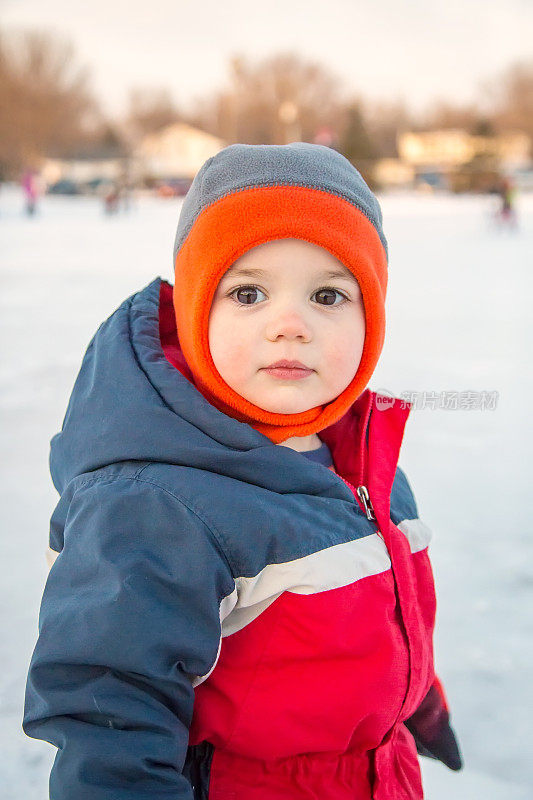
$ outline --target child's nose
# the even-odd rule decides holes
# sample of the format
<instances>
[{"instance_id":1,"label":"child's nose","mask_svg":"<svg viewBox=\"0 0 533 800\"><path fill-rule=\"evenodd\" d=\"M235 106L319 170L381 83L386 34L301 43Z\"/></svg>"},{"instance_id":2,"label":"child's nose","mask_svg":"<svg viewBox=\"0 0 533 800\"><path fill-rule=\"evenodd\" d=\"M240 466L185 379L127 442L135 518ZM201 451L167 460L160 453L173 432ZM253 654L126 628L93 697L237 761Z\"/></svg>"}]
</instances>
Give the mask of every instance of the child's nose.
<instances>
[{"instance_id":1,"label":"child's nose","mask_svg":"<svg viewBox=\"0 0 533 800\"><path fill-rule=\"evenodd\" d=\"M308 342L312 336L311 330L302 313L293 309L286 309L273 315L267 324L266 329L266 336L269 340L274 341L281 337L289 339L301 339Z\"/></svg>"}]
</instances>

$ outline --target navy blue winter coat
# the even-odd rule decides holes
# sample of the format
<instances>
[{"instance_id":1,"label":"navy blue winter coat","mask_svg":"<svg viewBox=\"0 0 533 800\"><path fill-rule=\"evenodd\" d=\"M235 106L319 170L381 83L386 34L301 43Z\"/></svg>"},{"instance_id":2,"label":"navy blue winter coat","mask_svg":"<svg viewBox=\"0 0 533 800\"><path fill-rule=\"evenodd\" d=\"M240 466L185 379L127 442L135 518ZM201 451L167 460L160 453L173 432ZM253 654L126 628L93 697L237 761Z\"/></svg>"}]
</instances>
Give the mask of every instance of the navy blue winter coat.
<instances>
[{"instance_id":1,"label":"navy blue winter coat","mask_svg":"<svg viewBox=\"0 0 533 800\"><path fill-rule=\"evenodd\" d=\"M366 798L405 800L422 797L415 741L404 723L419 707L434 682L432 639L436 603L426 547L430 537L397 459L408 411L395 406L379 414L373 393L367 392L341 422L320 434L331 448L338 474L286 447L276 445L253 428L221 413L166 359L160 340L161 303L171 303L168 285L158 279L124 302L100 327L89 346L73 390L61 432L52 439L50 467L60 499L51 519L50 548L58 554L47 579L39 619L39 636L29 669L24 720L26 734L52 742L59 749L49 782L52 800L160 800L286 798ZM364 483L369 489L372 514L352 491Z\"/></svg>"}]
</instances>

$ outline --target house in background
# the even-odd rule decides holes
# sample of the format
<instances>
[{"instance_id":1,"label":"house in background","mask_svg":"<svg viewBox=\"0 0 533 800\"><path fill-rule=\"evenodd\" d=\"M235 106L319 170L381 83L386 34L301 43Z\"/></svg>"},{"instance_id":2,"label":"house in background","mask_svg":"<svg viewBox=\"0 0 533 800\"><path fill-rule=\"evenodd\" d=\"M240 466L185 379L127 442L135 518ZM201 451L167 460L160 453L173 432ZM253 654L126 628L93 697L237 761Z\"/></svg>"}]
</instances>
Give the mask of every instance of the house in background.
<instances>
[{"instance_id":1,"label":"house in background","mask_svg":"<svg viewBox=\"0 0 533 800\"><path fill-rule=\"evenodd\" d=\"M50 193L73 194L92 192L98 193L101 188L123 182L124 176L127 172L127 159L110 158L79 157L68 159L46 159L40 173Z\"/></svg>"},{"instance_id":2,"label":"house in background","mask_svg":"<svg viewBox=\"0 0 533 800\"><path fill-rule=\"evenodd\" d=\"M372 173L375 182L378 187L389 188L413 188L416 175L415 169L410 165L398 158L381 158L376 161L373 168Z\"/></svg>"},{"instance_id":3,"label":"house in background","mask_svg":"<svg viewBox=\"0 0 533 800\"><path fill-rule=\"evenodd\" d=\"M488 190L498 179L501 174L511 174L520 169L527 169L531 164L531 141L529 136L521 131L511 131L491 136L473 135L462 129L451 129L420 132L408 132L400 133L397 138L397 147L400 160L415 171L415 185L436 188L447 188L458 191L471 190Z\"/></svg>"},{"instance_id":4,"label":"house in background","mask_svg":"<svg viewBox=\"0 0 533 800\"><path fill-rule=\"evenodd\" d=\"M186 193L195 175L205 161L227 145L224 141L188 124L177 123L165 127L154 133L148 134L136 142L121 134L113 132L113 139L88 143L87 147L67 156L46 159L41 170L41 176L51 192L70 194L93 191L106 193L109 186L122 187L145 187L158 190L158 194L172 196Z\"/></svg>"},{"instance_id":5,"label":"house in background","mask_svg":"<svg viewBox=\"0 0 533 800\"><path fill-rule=\"evenodd\" d=\"M109 186L127 182L130 170L130 144L115 130L108 125L96 139L89 139L71 152L44 159L40 171L40 176L50 193L73 194L92 192L97 193L106 192Z\"/></svg>"},{"instance_id":6,"label":"house in background","mask_svg":"<svg viewBox=\"0 0 533 800\"><path fill-rule=\"evenodd\" d=\"M186 188L205 161L220 151L226 144L223 140L185 123L175 123L144 137L132 150L132 161L134 173L147 185L174 186L181 184Z\"/></svg>"}]
</instances>

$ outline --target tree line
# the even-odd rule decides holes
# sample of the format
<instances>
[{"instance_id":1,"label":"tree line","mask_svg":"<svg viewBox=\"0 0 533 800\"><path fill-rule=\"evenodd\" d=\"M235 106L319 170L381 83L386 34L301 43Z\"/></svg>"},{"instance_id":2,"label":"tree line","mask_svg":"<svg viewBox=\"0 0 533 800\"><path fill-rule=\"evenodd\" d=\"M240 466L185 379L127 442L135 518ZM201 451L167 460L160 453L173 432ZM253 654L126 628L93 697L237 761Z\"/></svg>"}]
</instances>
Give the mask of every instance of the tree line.
<instances>
[{"instance_id":1,"label":"tree line","mask_svg":"<svg viewBox=\"0 0 533 800\"><path fill-rule=\"evenodd\" d=\"M108 119L90 88L90 70L78 64L72 43L47 33L29 31L7 35L0 31L0 179L14 178L26 167L38 167L43 157L71 157L94 154L111 155L124 153L145 135L176 121L188 122L228 142L279 144L294 140L313 141L334 146L362 170L381 157L396 157L397 135L399 131L456 128L487 135L510 129L523 130L533 142L533 61L515 63L482 85L479 101L464 105L438 99L422 113L415 114L404 101L386 102L347 92L343 82L322 63L284 52L254 61L238 54L231 59L227 84L196 100L192 109L178 106L169 88L130 89L127 113L116 119Z\"/></svg>"}]
</instances>

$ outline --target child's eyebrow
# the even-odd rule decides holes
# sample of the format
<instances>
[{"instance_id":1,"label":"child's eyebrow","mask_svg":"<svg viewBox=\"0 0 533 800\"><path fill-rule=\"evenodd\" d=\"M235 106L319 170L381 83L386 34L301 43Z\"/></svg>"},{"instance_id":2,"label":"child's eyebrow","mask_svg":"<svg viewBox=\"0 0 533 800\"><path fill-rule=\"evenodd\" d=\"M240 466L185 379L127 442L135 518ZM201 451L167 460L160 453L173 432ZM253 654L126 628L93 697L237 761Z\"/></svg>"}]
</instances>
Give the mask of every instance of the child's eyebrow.
<instances>
[{"instance_id":1,"label":"child's eyebrow","mask_svg":"<svg viewBox=\"0 0 533 800\"><path fill-rule=\"evenodd\" d=\"M224 278L231 278L239 276L258 277L263 277L267 274L262 269L248 268L240 268L238 269L230 269L225 273Z\"/></svg>"},{"instance_id":2,"label":"child's eyebrow","mask_svg":"<svg viewBox=\"0 0 533 800\"><path fill-rule=\"evenodd\" d=\"M260 278L265 277L267 273L263 270L256 268L241 268L237 269L232 269L228 270L223 278L246 277L253 277ZM350 272L346 272L339 270L324 270L316 277L320 280L327 279L344 278L357 283L356 279Z\"/></svg>"}]
</instances>

